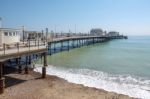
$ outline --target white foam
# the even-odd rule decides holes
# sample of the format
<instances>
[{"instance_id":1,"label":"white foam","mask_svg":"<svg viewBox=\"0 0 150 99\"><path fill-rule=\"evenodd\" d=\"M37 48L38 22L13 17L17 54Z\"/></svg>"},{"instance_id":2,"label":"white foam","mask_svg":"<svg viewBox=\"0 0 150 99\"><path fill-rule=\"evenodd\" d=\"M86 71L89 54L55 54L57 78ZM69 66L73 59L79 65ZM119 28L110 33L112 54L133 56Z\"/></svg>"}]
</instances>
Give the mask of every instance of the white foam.
<instances>
[{"instance_id":1,"label":"white foam","mask_svg":"<svg viewBox=\"0 0 150 99\"><path fill-rule=\"evenodd\" d=\"M78 84L82 84L86 86L98 88L103 89L107 91L111 91L122 94L128 95L132 97L146 99L150 99L150 80L146 80L139 78L133 77L129 75L128 76L122 75L113 75L99 71L97 71L86 69L71 69L65 70L67 69L58 68L53 66L49 66L47 69L47 74L52 75L59 76L57 77L63 78L68 81L74 83ZM35 71L40 72L43 70L41 69L43 68L39 67L35 69Z\"/></svg>"}]
</instances>

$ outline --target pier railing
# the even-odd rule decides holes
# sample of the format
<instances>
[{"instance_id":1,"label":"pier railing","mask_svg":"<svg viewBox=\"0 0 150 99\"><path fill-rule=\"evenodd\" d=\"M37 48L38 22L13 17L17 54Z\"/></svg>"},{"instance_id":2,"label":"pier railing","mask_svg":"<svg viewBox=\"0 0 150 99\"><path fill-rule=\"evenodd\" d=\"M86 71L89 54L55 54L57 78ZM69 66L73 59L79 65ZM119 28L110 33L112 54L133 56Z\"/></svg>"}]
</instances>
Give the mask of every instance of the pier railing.
<instances>
[{"instance_id":1,"label":"pier railing","mask_svg":"<svg viewBox=\"0 0 150 99\"><path fill-rule=\"evenodd\" d=\"M116 36L97 36L84 34L80 35L82 34L78 35L68 34L69 35L64 35L58 36L60 35L54 36L52 36L52 37L48 39L49 38L46 38L42 40L38 39L39 40L33 39L28 39L25 41L17 43L9 44L4 44L1 46L0 47L0 56L13 53L19 53L24 51L28 51L30 52L31 50L46 49L47 49L48 45L48 42L56 42L70 40L82 39L97 38L115 39L118 38L116 39L123 38L127 38L127 37L122 35Z\"/></svg>"},{"instance_id":2,"label":"pier railing","mask_svg":"<svg viewBox=\"0 0 150 99\"><path fill-rule=\"evenodd\" d=\"M0 48L0 56L3 55L14 53L19 53L25 51L29 51L29 52L33 50L44 49L45 48L46 50L47 44L48 43L41 41L35 41L31 40L30 42L30 40L26 42L13 43L11 44L6 44L4 43Z\"/></svg>"}]
</instances>

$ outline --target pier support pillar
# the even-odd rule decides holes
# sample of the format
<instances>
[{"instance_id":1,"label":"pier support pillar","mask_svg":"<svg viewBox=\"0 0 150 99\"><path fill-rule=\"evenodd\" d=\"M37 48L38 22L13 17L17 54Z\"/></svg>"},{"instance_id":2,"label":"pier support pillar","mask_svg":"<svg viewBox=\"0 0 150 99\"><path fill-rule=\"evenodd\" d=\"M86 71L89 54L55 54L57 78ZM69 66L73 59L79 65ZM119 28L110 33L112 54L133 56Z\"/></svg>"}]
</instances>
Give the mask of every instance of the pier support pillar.
<instances>
[{"instance_id":1,"label":"pier support pillar","mask_svg":"<svg viewBox=\"0 0 150 99\"><path fill-rule=\"evenodd\" d=\"M79 43L77 38L77 47L79 47Z\"/></svg>"},{"instance_id":2,"label":"pier support pillar","mask_svg":"<svg viewBox=\"0 0 150 99\"><path fill-rule=\"evenodd\" d=\"M89 44L89 39L86 39L87 47Z\"/></svg>"},{"instance_id":3,"label":"pier support pillar","mask_svg":"<svg viewBox=\"0 0 150 99\"><path fill-rule=\"evenodd\" d=\"M50 41L49 46L49 54L51 55L52 54L51 51L51 45L52 45Z\"/></svg>"},{"instance_id":4,"label":"pier support pillar","mask_svg":"<svg viewBox=\"0 0 150 99\"><path fill-rule=\"evenodd\" d=\"M95 41L94 43L94 38L91 40L93 40L92 42L94 45Z\"/></svg>"},{"instance_id":5,"label":"pier support pillar","mask_svg":"<svg viewBox=\"0 0 150 99\"><path fill-rule=\"evenodd\" d=\"M60 49L62 52L63 48L63 41L61 41L61 47Z\"/></svg>"},{"instance_id":6,"label":"pier support pillar","mask_svg":"<svg viewBox=\"0 0 150 99\"><path fill-rule=\"evenodd\" d=\"M69 40L67 41L68 45L67 43L68 50L69 52L69 46L70 48L69 44Z\"/></svg>"},{"instance_id":7,"label":"pier support pillar","mask_svg":"<svg viewBox=\"0 0 150 99\"><path fill-rule=\"evenodd\" d=\"M74 40L72 40L72 48L75 48L74 44Z\"/></svg>"},{"instance_id":8,"label":"pier support pillar","mask_svg":"<svg viewBox=\"0 0 150 99\"><path fill-rule=\"evenodd\" d=\"M47 53L46 52L42 54L44 54L44 66L42 68L42 78L45 78L46 77L46 73L47 61Z\"/></svg>"},{"instance_id":9,"label":"pier support pillar","mask_svg":"<svg viewBox=\"0 0 150 99\"><path fill-rule=\"evenodd\" d=\"M29 74L29 70L28 63L29 62L28 59L29 59L27 55L26 58L26 65L25 70L25 74Z\"/></svg>"},{"instance_id":10,"label":"pier support pillar","mask_svg":"<svg viewBox=\"0 0 150 99\"><path fill-rule=\"evenodd\" d=\"M3 71L3 62L0 62L0 94L4 93L4 92L5 82L4 84L5 79L4 79L2 71Z\"/></svg>"},{"instance_id":11,"label":"pier support pillar","mask_svg":"<svg viewBox=\"0 0 150 99\"><path fill-rule=\"evenodd\" d=\"M97 38L95 38L95 42L98 43L97 40Z\"/></svg>"},{"instance_id":12,"label":"pier support pillar","mask_svg":"<svg viewBox=\"0 0 150 99\"><path fill-rule=\"evenodd\" d=\"M82 38L82 46L84 46L84 40Z\"/></svg>"},{"instance_id":13,"label":"pier support pillar","mask_svg":"<svg viewBox=\"0 0 150 99\"><path fill-rule=\"evenodd\" d=\"M18 73L22 73L22 67L20 63L21 62L21 58L17 58L18 69Z\"/></svg>"},{"instance_id":14,"label":"pier support pillar","mask_svg":"<svg viewBox=\"0 0 150 99\"><path fill-rule=\"evenodd\" d=\"M81 40L79 38L79 47L81 47Z\"/></svg>"},{"instance_id":15,"label":"pier support pillar","mask_svg":"<svg viewBox=\"0 0 150 99\"><path fill-rule=\"evenodd\" d=\"M54 54L56 51L56 42L54 42Z\"/></svg>"},{"instance_id":16,"label":"pier support pillar","mask_svg":"<svg viewBox=\"0 0 150 99\"><path fill-rule=\"evenodd\" d=\"M22 73L22 66L21 65L17 66L20 67L18 69L18 73Z\"/></svg>"}]
</instances>

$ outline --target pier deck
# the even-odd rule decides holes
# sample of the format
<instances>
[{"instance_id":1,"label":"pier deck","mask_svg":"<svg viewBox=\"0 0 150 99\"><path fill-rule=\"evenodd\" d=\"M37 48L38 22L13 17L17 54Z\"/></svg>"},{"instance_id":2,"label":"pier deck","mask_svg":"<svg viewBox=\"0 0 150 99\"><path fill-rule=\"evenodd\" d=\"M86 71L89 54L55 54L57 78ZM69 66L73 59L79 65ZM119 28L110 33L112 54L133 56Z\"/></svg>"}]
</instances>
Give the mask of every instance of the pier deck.
<instances>
[{"instance_id":1,"label":"pier deck","mask_svg":"<svg viewBox=\"0 0 150 99\"><path fill-rule=\"evenodd\" d=\"M46 46L41 46L37 47L30 47L30 50L28 47L22 48L21 47L18 52L18 49L13 49L9 49L4 52L5 51L0 51L0 61L4 61L10 59L22 56L23 55L31 54L36 53L45 52L46 50Z\"/></svg>"},{"instance_id":2,"label":"pier deck","mask_svg":"<svg viewBox=\"0 0 150 99\"><path fill-rule=\"evenodd\" d=\"M42 51L46 51L47 49L47 44L41 43L40 41L40 44L38 44L37 43L38 42L33 42L35 41L31 42L31 45L26 47L17 47L10 49L6 49L0 50L0 61L5 60L5 58L8 59L14 58L20 55L30 54L38 52L38 53ZM97 38L98 39L108 39L123 38L127 38L124 36L111 37L109 36L73 36L75 37L70 37L56 38L49 40L46 42L51 43L62 42L76 40L80 40L93 39ZM33 43L35 43L37 44L35 44ZM13 56L15 57L12 57Z\"/></svg>"}]
</instances>

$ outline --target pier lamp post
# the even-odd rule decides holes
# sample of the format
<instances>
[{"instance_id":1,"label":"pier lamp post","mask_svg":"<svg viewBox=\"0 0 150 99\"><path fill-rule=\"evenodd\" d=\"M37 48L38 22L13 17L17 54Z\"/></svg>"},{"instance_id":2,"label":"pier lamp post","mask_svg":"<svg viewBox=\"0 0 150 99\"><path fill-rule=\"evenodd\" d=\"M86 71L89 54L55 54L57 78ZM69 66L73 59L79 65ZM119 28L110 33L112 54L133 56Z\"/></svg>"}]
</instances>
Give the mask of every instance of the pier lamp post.
<instances>
[{"instance_id":1,"label":"pier lamp post","mask_svg":"<svg viewBox=\"0 0 150 99\"><path fill-rule=\"evenodd\" d=\"M23 25L22 27L22 31L23 39L23 43L24 45L25 35L25 29L24 31L25 27Z\"/></svg>"},{"instance_id":2,"label":"pier lamp post","mask_svg":"<svg viewBox=\"0 0 150 99\"><path fill-rule=\"evenodd\" d=\"M31 44L30 39L31 41L31 37L29 37L28 40L29 52L30 50Z\"/></svg>"},{"instance_id":3,"label":"pier lamp post","mask_svg":"<svg viewBox=\"0 0 150 99\"><path fill-rule=\"evenodd\" d=\"M42 29L42 43L44 40L44 31Z\"/></svg>"},{"instance_id":4,"label":"pier lamp post","mask_svg":"<svg viewBox=\"0 0 150 99\"><path fill-rule=\"evenodd\" d=\"M61 39L63 36L63 31L61 31Z\"/></svg>"},{"instance_id":5,"label":"pier lamp post","mask_svg":"<svg viewBox=\"0 0 150 99\"><path fill-rule=\"evenodd\" d=\"M56 38L56 33L57 35L56 30L57 26L55 24L54 29L54 38Z\"/></svg>"},{"instance_id":6,"label":"pier lamp post","mask_svg":"<svg viewBox=\"0 0 150 99\"><path fill-rule=\"evenodd\" d=\"M48 28L46 28L46 42L48 42Z\"/></svg>"}]
</instances>

